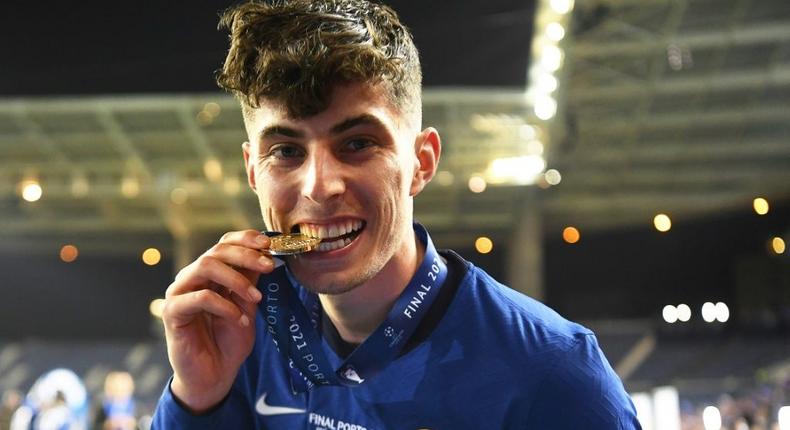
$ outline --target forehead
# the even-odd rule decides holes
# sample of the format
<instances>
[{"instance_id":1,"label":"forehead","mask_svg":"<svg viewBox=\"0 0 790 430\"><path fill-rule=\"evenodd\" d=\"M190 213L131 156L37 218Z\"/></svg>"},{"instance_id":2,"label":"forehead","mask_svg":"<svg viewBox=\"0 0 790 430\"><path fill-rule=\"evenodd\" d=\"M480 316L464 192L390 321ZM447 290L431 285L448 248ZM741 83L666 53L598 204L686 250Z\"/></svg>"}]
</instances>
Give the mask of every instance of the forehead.
<instances>
[{"instance_id":1,"label":"forehead","mask_svg":"<svg viewBox=\"0 0 790 430\"><path fill-rule=\"evenodd\" d=\"M279 102L263 98L259 101L259 107L250 109L249 113L245 117L245 123L251 139L258 135L268 127L281 125L300 129L308 133L324 133L339 123L351 118L367 115L375 117L381 124L394 133L408 128L407 116L402 114L392 103L387 96L387 92L381 85L359 84L335 85L329 100L328 107L323 111L315 115L304 118L295 118L289 115L285 105Z\"/></svg>"}]
</instances>

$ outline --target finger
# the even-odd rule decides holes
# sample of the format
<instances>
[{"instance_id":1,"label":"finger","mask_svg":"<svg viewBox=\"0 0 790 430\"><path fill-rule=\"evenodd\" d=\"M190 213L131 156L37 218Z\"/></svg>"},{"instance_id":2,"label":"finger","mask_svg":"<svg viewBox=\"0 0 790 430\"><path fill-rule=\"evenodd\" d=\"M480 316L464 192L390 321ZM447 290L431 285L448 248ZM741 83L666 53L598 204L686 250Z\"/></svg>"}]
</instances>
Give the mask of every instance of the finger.
<instances>
[{"instance_id":1,"label":"finger","mask_svg":"<svg viewBox=\"0 0 790 430\"><path fill-rule=\"evenodd\" d=\"M254 249L243 246L223 243L218 243L208 250L205 254L219 259L226 263L236 267L259 273L270 273L274 266L274 261L271 255L265 253L258 249Z\"/></svg>"},{"instance_id":2,"label":"finger","mask_svg":"<svg viewBox=\"0 0 790 430\"><path fill-rule=\"evenodd\" d=\"M167 288L166 298L208 288L215 284L225 287L246 300L256 303L263 297L260 293L244 275L221 260L204 254L191 264L182 270L176 280Z\"/></svg>"},{"instance_id":3,"label":"finger","mask_svg":"<svg viewBox=\"0 0 790 430\"><path fill-rule=\"evenodd\" d=\"M172 297L167 299L163 312L163 320L168 328L176 329L191 323L198 316L206 313L224 320L235 322L242 326L248 326L250 323L250 318L232 301L224 299L214 291L208 289L204 289Z\"/></svg>"},{"instance_id":4,"label":"finger","mask_svg":"<svg viewBox=\"0 0 790 430\"><path fill-rule=\"evenodd\" d=\"M270 242L269 238L258 230L247 229L249 230L226 232L217 243L225 244L229 244L243 246L256 249L268 249Z\"/></svg>"},{"instance_id":5,"label":"finger","mask_svg":"<svg viewBox=\"0 0 790 430\"><path fill-rule=\"evenodd\" d=\"M236 295L232 294L228 299L232 301L236 306L240 308L245 315L247 315L250 321L254 321L258 308L258 303L254 303L240 298Z\"/></svg>"}]
</instances>

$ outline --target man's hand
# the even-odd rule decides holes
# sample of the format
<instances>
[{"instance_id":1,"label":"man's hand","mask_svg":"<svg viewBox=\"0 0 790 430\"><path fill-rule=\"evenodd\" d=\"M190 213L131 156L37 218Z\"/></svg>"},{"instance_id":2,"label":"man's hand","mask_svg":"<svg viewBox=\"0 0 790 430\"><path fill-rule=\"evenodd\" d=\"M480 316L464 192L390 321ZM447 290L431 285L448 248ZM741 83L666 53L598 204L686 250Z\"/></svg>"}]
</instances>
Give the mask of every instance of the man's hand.
<instances>
[{"instance_id":1,"label":"man's hand","mask_svg":"<svg viewBox=\"0 0 790 430\"><path fill-rule=\"evenodd\" d=\"M261 273L270 273L274 266L273 258L260 252L269 247L269 238L255 230L227 232L218 243L177 274L175 280L168 288L162 318L164 323L169 359L175 374L170 388L178 400L194 413L204 412L221 402L230 390L240 366L252 350L255 337L254 320L261 295L255 286Z\"/></svg>"}]
</instances>

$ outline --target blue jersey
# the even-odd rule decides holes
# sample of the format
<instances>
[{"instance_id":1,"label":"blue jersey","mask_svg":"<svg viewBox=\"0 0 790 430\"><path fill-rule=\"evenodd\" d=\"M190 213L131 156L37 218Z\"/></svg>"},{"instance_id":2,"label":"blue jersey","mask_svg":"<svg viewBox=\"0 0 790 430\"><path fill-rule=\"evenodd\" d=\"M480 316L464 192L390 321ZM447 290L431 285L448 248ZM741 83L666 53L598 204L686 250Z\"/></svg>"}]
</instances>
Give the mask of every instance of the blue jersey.
<instances>
[{"instance_id":1,"label":"blue jersey","mask_svg":"<svg viewBox=\"0 0 790 430\"><path fill-rule=\"evenodd\" d=\"M582 429L591 430L640 429L632 402L602 353L592 332L563 318L546 306L503 285L453 252L443 252L450 272L441 293L401 354L382 371L359 386L323 386L304 393L293 394L286 361L276 349L260 313L256 319L257 338L253 351L240 369L231 391L224 401L208 414L192 416L174 400L168 384L158 405L153 424L153 429L308 429L312 430L453 429ZM338 367L353 346L344 345L329 321L324 319L322 345L333 366Z\"/></svg>"}]
</instances>

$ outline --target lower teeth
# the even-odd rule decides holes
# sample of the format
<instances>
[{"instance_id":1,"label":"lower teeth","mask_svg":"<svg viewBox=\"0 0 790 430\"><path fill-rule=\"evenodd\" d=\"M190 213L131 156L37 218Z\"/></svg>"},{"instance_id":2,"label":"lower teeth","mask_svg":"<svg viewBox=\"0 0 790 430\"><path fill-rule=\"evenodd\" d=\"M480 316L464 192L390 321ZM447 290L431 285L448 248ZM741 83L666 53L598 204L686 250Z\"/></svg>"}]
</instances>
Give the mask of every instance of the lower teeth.
<instances>
[{"instance_id":1,"label":"lower teeth","mask_svg":"<svg viewBox=\"0 0 790 430\"><path fill-rule=\"evenodd\" d=\"M329 251L341 248L346 246L351 243L352 239L348 238L343 238L345 239L341 239L326 243L322 243L318 246L317 251Z\"/></svg>"}]
</instances>

